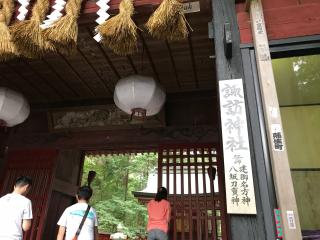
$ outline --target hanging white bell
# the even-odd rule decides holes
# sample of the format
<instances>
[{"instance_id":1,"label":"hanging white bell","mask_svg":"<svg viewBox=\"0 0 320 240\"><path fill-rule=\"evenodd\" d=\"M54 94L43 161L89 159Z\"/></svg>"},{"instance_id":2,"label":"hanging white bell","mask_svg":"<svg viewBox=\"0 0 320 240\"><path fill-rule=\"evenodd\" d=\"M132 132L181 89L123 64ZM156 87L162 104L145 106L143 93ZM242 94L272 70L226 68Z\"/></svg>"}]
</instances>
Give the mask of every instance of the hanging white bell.
<instances>
[{"instance_id":1,"label":"hanging white bell","mask_svg":"<svg viewBox=\"0 0 320 240\"><path fill-rule=\"evenodd\" d=\"M30 107L26 99L21 94L7 88L1 87L0 88L0 121L4 126L11 127L21 123L25 121L29 115L30 113Z\"/></svg>"},{"instance_id":2,"label":"hanging white bell","mask_svg":"<svg viewBox=\"0 0 320 240\"><path fill-rule=\"evenodd\" d=\"M138 75L133 75L125 78L120 79L116 85L114 93L114 101L116 106L128 114L132 115L132 116L144 118L146 116L152 116L158 114L164 104L166 96L165 92L159 84L151 77L142 76Z\"/></svg>"}]
</instances>

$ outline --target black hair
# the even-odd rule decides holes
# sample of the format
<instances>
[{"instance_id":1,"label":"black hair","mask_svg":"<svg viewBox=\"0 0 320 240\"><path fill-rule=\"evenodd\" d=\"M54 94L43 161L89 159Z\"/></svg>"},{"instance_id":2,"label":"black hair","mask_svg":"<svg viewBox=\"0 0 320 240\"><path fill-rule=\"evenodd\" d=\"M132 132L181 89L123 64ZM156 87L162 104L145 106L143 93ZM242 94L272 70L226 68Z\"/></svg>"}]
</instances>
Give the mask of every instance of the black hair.
<instances>
[{"instance_id":1,"label":"black hair","mask_svg":"<svg viewBox=\"0 0 320 240\"><path fill-rule=\"evenodd\" d=\"M17 187L22 187L27 185L31 186L32 184L32 179L30 177L26 176L19 176L16 180L14 186Z\"/></svg>"},{"instance_id":2,"label":"black hair","mask_svg":"<svg viewBox=\"0 0 320 240\"><path fill-rule=\"evenodd\" d=\"M92 189L88 186L83 186L79 188L77 194L79 200L84 200L89 201L89 200L91 197L93 193Z\"/></svg>"},{"instance_id":3,"label":"black hair","mask_svg":"<svg viewBox=\"0 0 320 240\"><path fill-rule=\"evenodd\" d=\"M164 187L160 187L157 192L155 199L155 201L158 201L159 202L164 199L168 199L167 198L168 193L166 188Z\"/></svg>"}]
</instances>

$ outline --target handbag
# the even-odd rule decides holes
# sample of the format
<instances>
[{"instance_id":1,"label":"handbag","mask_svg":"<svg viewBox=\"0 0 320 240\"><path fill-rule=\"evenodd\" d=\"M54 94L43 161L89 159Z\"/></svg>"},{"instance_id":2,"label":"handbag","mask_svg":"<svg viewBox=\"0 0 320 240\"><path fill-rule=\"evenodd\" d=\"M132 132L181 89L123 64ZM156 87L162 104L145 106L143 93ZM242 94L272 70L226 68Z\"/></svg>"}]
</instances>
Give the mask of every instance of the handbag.
<instances>
[{"instance_id":1,"label":"handbag","mask_svg":"<svg viewBox=\"0 0 320 240\"><path fill-rule=\"evenodd\" d=\"M74 237L73 236L72 240L77 240L79 235L80 235L81 230L87 217L91 207L88 205L88 206L85 213L79 226Z\"/></svg>"}]
</instances>

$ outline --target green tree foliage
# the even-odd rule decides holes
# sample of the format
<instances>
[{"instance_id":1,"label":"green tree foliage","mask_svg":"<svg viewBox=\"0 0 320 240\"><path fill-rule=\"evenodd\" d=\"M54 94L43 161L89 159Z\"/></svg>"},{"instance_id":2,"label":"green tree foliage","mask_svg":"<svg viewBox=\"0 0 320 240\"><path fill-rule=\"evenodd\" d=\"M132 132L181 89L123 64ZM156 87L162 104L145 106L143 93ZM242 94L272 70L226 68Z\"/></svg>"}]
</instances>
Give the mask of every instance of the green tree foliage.
<instances>
[{"instance_id":1,"label":"green tree foliage","mask_svg":"<svg viewBox=\"0 0 320 240\"><path fill-rule=\"evenodd\" d=\"M95 207L96 207L99 218L99 225L104 228L104 230L112 233L116 232L116 226L120 223L124 225L124 231L130 238L134 238L138 236L145 236L147 219L147 211L145 206L138 204L136 200L124 200L117 197L113 197L112 199L107 200L98 202Z\"/></svg>"},{"instance_id":2,"label":"green tree foliage","mask_svg":"<svg viewBox=\"0 0 320 240\"><path fill-rule=\"evenodd\" d=\"M312 55L300 56L285 58L273 59L272 62L275 76L277 91L278 96L280 105L296 105L315 104L319 104L320 100L320 94L319 96L320 87L320 72L319 68L320 64L320 54L316 55Z\"/></svg>"},{"instance_id":3,"label":"green tree foliage","mask_svg":"<svg viewBox=\"0 0 320 240\"><path fill-rule=\"evenodd\" d=\"M87 184L87 175L90 170L96 171L97 175L91 186L94 192L91 203L97 211L99 220L99 230L110 233L114 233L118 224L122 222L126 234L132 239L138 236L144 236L147 222L147 212L145 206L140 205L131 192L141 190L146 187L149 172L154 170L157 165L157 154L153 153L146 153L134 155L133 154L115 155L86 156L84 164L82 184Z\"/></svg>"}]
</instances>

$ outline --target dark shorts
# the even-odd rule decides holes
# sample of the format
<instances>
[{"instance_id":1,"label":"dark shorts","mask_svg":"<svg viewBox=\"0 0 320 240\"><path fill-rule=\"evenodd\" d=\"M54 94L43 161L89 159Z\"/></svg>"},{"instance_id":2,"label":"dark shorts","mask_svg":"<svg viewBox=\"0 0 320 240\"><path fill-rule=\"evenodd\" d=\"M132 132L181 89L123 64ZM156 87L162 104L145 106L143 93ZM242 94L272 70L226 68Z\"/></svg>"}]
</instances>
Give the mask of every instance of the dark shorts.
<instances>
[{"instance_id":1,"label":"dark shorts","mask_svg":"<svg viewBox=\"0 0 320 240\"><path fill-rule=\"evenodd\" d=\"M149 231L148 232L148 238L146 239L151 240L168 240L168 236L167 233L159 229L153 229Z\"/></svg>"}]
</instances>

